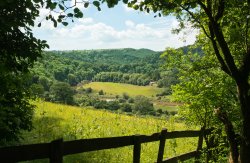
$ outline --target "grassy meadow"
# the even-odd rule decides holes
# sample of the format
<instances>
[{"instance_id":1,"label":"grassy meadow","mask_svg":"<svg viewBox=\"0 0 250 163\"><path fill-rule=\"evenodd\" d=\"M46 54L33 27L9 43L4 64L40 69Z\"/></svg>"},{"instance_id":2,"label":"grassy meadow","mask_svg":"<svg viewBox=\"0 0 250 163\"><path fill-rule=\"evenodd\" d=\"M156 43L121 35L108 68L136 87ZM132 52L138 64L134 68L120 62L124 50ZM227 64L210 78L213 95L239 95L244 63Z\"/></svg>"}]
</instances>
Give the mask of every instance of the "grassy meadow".
<instances>
[{"instance_id":1,"label":"grassy meadow","mask_svg":"<svg viewBox=\"0 0 250 163\"><path fill-rule=\"evenodd\" d=\"M159 88L156 86L140 86L128 84L121 83L103 82L92 82L81 86L85 89L90 87L94 90L93 91L92 95L96 96L96 94L99 98L106 99L114 99L117 95L121 97L124 93L128 94L130 97L134 97L140 95L146 96L146 97L150 98L154 105L155 109L159 109L166 110L171 112L174 111L178 111L178 107L177 104L169 102L169 97L167 96L162 97L159 101L156 96L156 95L162 93L163 89L164 88ZM104 90L105 95L99 96L97 95L100 90Z\"/></svg>"},{"instance_id":2,"label":"grassy meadow","mask_svg":"<svg viewBox=\"0 0 250 163\"><path fill-rule=\"evenodd\" d=\"M148 97L156 96L156 94L160 93L164 90L162 88L158 88L155 86L140 86L128 84L121 83L103 82L92 82L88 84L86 84L82 87L86 88L90 87L96 92L103 90L106 94L107 95L121 95L126 92L128 95L133 97L138 95L142 95Z\"/></svg>"},{"instance_id":3,"label":"grassy meadow","mask_svg":"<svg viewBox=\"0 0 250 163\"><path fill-rule=\"evenodd\" d=\"M49 102L37 101L33 103L38 107L35 110L35 115L33 120L34 128L31 132L24 132L23 137L22 144L40 143L47 142L60 138L67 140L90 138L121 136L139 134L147 134L149 135L155 132L160 132L162 128L167 128L169 131L174 130L185 130L188 128L182 123L175 122L174 118L170 118L170 120L161 119L157 119L150 117L129 116L120 114L116 114L106 111L89 108L83 108L51 103ZM64 157L64 162L87 162L91 163L95 162L100 163L120 163L132 162L133 147L129 145L129 147L91 152L73 155ZM184 139L177 139L167 140L165 156L164 158L173 156L196 149L197 138L188 138ZM142 145L141 162L144 163L156 161L159 142L147 143ZM46 162L46 160L39 160L36 162Z\"/></svg>"}]
</instances>

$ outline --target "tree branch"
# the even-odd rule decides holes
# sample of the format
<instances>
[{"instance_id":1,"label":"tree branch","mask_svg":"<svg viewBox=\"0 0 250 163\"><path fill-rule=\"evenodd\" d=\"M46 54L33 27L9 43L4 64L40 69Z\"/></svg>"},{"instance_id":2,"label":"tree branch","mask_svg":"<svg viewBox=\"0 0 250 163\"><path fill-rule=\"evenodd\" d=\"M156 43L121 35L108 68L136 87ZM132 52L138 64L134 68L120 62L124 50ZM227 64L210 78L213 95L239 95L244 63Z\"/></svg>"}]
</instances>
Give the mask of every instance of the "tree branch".
<instances>
[{"instance_id":1,"label":"tree branch","mask_svg":"<svg viewBox=\"0 0 250 163\"><path fill-rule=\"evenodd\" d=\"M180 7L187 12L188 12L188 13L200 26L203 31L207 37L211 39L207 32L205 28L201 23L195 16L194 13L192 13L189 9L184 7L183 5L179 4Z\"/></svg>"},{"instance_id":2,"label":"tree branch","mask_svg":"<svg viewBox=\"0 0 250 163\"><path fill-rule=\"evenodd\" d=\"M215 35L217 41L224 56L224 58L226 62L227 66L229 69L231 73L231 76L237 81L242 80L240 79L241 77L239 73L238 74L238 69L235 64L234 59L231 53L227 43L221 30L219 24L212 19L211 21L210 19L211 25L211 27Z\"/></svg>"},{"instance_id":3,"label":"tree branch","mask_svg":"<svg viewBox=\"0 0 250 163\"><path fill-rule=\"evenodd\" d=\"M227 43L221 30L220 26L217 22L212 15L211 10L211 1L209 0L207 0L207 6L199 0L197 0L197 2L205 12L208 17L211 24L210 31L212 31L214 34L222 52L224 56L225 62L229 70L232 77L237 81L239 81L241 77L235 64L234 59L231 53ZM226 5L225 4L221 2L220 5L224 5ZM220 17L223 16L223 11L220 16L219 14ZM224 8L225 7L221 6L220 8ZM216 45L217 47L217 44Z\"/></svg>"},{"instance_id":4,"label":"tree branch","mask_svg":"<svg viewBox=\"0 0 250 163\"><path fill-rule=\"evenodd\" d=\"M209 19L213 19L211 12L211 5L209 0L207 1L208 5L208 8L203 2L202 4L201 0L198 0L197 2L200 6L205 12L209 18Z\"/></svg>"},{"instance_id":5,"label":"tree branch","mask_svg":"<svg viewBox=\"0 0 250 163\"><path fill-rule=\"evenodd\" d=\"M219 3L217 14L215 17L215 21L218 21L223 15L224 10L225 2L224 0L220 0Z\"/></svg>"},{"instance_id":6,"label":"tree branch","mask_svg":"<svg viewBox=\"0 0 250 163\"><path fill-rule=\"evenodd\" d=\"M215 53L216 56L221 65L222 70L226 73L231 76L233 74L231 74L229 69L225 62L224 61L219 51L219 49L215 40L214 32L212 28L211 24L209 24L209 28L211 37L210 39L212 42L212 43Z\"/></svg>"}]
</instances>

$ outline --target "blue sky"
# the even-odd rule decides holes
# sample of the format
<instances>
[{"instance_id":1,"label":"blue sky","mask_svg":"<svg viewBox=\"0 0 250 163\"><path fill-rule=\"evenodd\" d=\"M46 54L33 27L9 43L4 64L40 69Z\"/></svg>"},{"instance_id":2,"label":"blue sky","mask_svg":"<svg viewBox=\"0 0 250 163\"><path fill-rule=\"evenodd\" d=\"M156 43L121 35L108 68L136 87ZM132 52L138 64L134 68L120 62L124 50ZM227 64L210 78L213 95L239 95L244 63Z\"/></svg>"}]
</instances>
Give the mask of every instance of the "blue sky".
<instances>
[{"instance_id":1,"label":"blue sky","mask_svg":"<svg viewBox=\"0 0 250 163\"><path fill-rule=\"evenodd\" d=\"M110 9L108 9L105 5L101 5L102 11L99 12L95 7L91 6L87 9L82 6L78 6L84 12L84 17L75 21L74 23L70 23L67 27L60 25L56 28L53 27L53 23L49 21L42 21L42 27L37 27L33 28L35 36L41 39L47 40L51 50L71 50L96 49L119 48L146 48L158 51L161 51L168 47L180 47L194 43L197 30L190 28L186 30L178 35L171 33L171 29L176 28L178 24L174 17L169 16L167 17L160 17L154 18L154 14L149 14L133 10L128 8L124 4L120 4L115 7ZM49 12L44 9L40 11L41 17L37 19L37 23Z\"/></svg>"}]
</instances>

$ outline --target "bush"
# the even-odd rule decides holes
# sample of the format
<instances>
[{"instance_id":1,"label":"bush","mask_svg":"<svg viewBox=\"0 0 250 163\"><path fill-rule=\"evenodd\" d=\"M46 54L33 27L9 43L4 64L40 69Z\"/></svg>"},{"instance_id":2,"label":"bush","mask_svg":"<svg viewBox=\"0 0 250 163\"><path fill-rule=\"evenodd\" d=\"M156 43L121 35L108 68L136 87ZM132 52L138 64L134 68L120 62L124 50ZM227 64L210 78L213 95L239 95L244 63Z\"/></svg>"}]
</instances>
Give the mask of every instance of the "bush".
<instances>
[{"instance_id":1,"label":"bush","mask_svg":"<svg viewBox=\"0 0 250 163\"><path fill-rule=\"evenodd\" d=\"M152 104L149 99L147 97L143 96L136 96L135 99L133 109L134 112L145 115L146 114L148 114L154 112L153 102Z\"/></svg>"},{"instance_id":2,"label":"bush","mask_svg":"<svg viewBox=\"0 0 250 163\"><path fill-rule=\"evenodd\" d=\"M130 104L123 104L120 106L120 110L124 112L132 112L132 108Z\"/></svg>"},{"instance_id":3,"label":"bush","mask_svg":"<svg viewBox=\"0 0 250 163\"><path fill-rule=\"evenodd\" d=\"M120 107L119 103L116 101L110 101L112 102L107 102L106 108L104 109L111 110L118 110Z\"/></svg>"},{"instance_id":4,"label":"bush","mask_svg":"<svg viewBox=\"0 0 250 163\"><path fill-rule=\"evenodd\" d=\"M156 112L160 114L164 113L163 112L162 109L157 109Z\"/></svg>"},{"instance_id":5,"label":"bush","mask_svg":"<svg viewBox=\"0 0 250 163\"><path fill-rule=\"evenodd\" d=\"M170 111L169 114L173 116L177 114L177 111Z\"/></svg>"},{"instance_id":6,"label":"bush","mask_svg":"<svg viewBox=\"0 0 250 163\"><path fill-rule=\"evenodd\" d=\"M128 103L134 103L134 99L133 98L129 98L128 101Z\"/></svg>"},{"instance_id":7,"label":"bush","mask_svg":"<svg viewBox=\"0 0 250 163\"><path fill-rule=\"evenodd\" d=\"M96 108L97 109L107 109L108 107L108 105L106 101L104 101L100 100L100 102L99 100L95 101L95 104L94 102L92 106Z\"/></svg>"},{"instance_id":8,"label":"bush","mask_svg":"<svg viewBox=\"0 0 250 163\"><path fill-rule=\"evenodd\" d=\"M124 99L119 99L119 103L125 103L127 101Z\"/></svg>"},{"instance_id":9,"label":"bush","mask_svg":"<svg viewBox=\"0 0 250 163\"><path fill-rule=\"evenodd\" d=\"M104 95L104 91L102 90L101 90L97 93L100 95Z\"/></svg>"},{"instance_id":10,"label":"bush","mask_svg":"<svg viewBox=\"0 0 250 163\"><path fill-rule=\"evenodd\" d=\"M129 99L129 95L127 93L123 93L123 95L122 93L123 99L128 100Z\"/></svg>"},{"instance_id":11,"label":"bush","mask_svg":"<svg viewBox=\"0 0 250 163\"><path fill-rule=\"evenodd\" d=\"M92 88L90 87L88 88L86 88L85 91L87 93L92 93Z\"/></svg>"}]
</instances>

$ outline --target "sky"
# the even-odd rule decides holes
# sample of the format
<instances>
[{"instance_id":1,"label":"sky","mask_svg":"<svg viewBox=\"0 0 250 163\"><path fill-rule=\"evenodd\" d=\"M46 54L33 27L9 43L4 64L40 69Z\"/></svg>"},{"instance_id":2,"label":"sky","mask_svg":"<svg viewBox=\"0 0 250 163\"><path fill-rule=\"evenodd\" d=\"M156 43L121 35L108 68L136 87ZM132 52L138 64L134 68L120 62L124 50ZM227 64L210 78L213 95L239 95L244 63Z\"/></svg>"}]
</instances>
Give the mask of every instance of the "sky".
<instances>
[{"instance_id":1,"label":"sky","mask_svg":"<svg viewBox=\"0 0 250 163\"><path fill-rule=\"evenodd\" d=\"M127 7L123 4L120 4L113 8L107 8L104 3L101 7L103 11L98 11L94 6L90 6L86 9L82 6L78 7L83 11L84 17L80 19L76 19L74 23L70 23L66 27L60 24L57 28L53 28L53 23L50 21L43 20L48 13L45 9L41 9L40 13L40 17L36 20L37 24L42 20L42 26L33 28L35 36L40 39L47 40L51 50L80 50L125 48L134 48L136 49L145 48L157 51L162 51L169 47L177 48L183 46L189 45L194 43L196 38L197 30L189 28L177 35L172 33L172 29L178 26L177 20L171 16L154 18L154 14L150 14L134 10Z\"/></svg>"}]
</instances>

